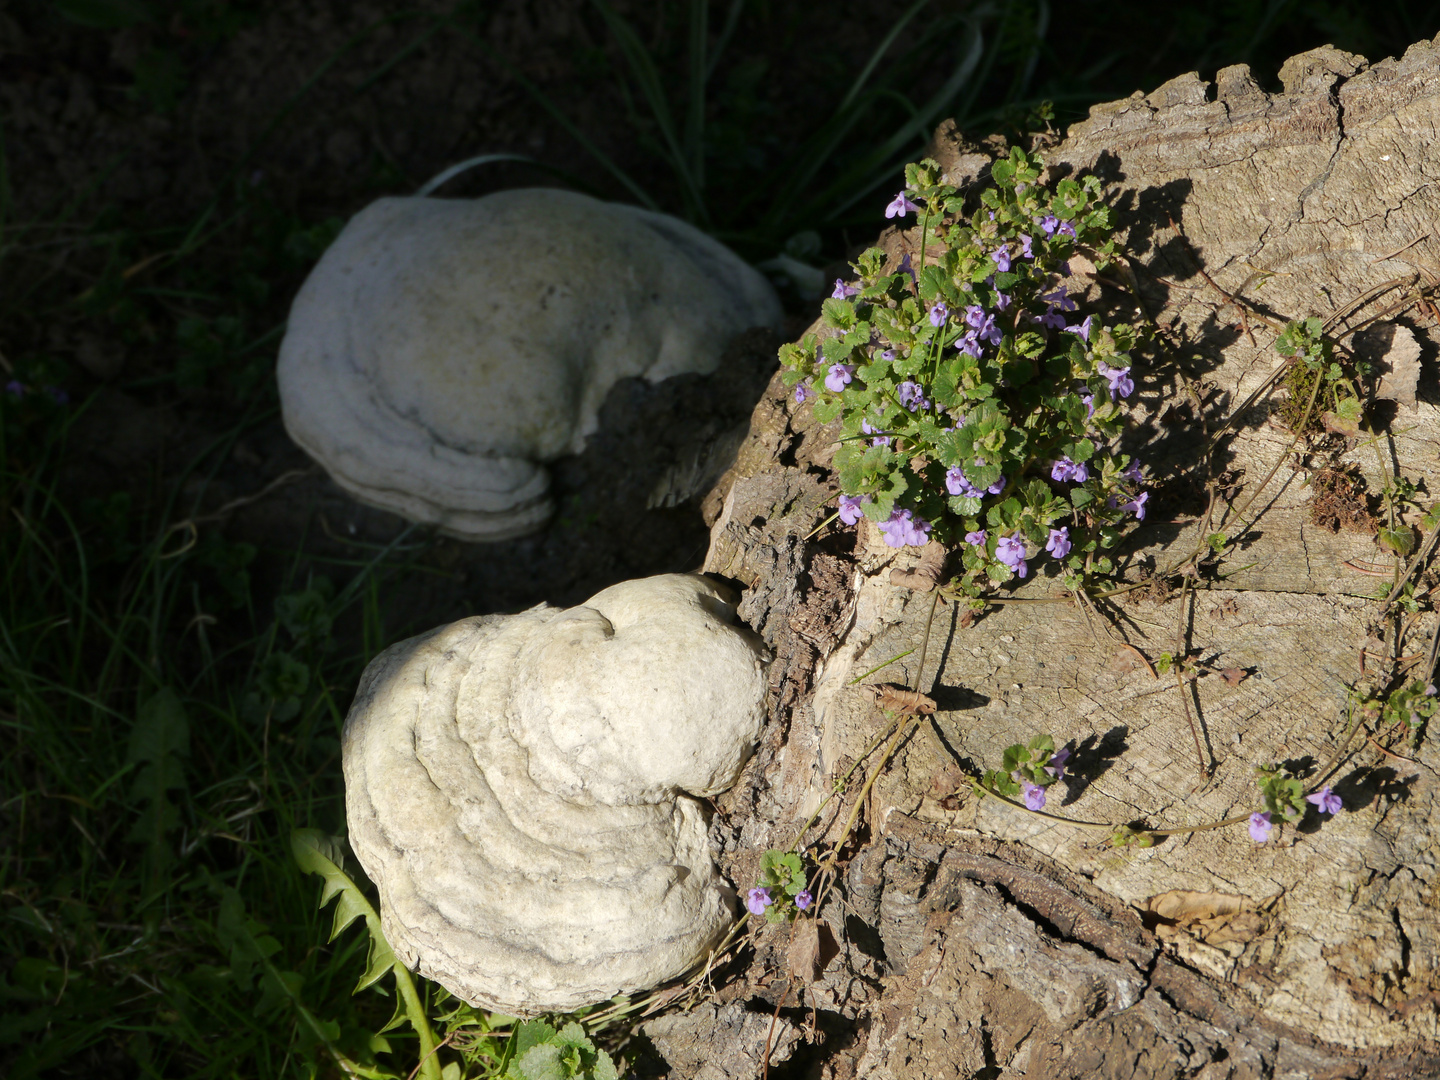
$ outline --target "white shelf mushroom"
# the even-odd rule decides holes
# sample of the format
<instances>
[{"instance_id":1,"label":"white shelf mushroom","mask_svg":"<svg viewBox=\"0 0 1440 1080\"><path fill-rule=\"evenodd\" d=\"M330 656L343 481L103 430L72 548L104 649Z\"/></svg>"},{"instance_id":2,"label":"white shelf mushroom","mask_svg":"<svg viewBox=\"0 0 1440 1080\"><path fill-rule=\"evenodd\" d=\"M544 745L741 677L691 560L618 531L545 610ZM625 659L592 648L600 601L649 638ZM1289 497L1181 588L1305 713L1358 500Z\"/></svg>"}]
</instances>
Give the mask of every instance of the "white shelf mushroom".
<instances>
[{"instance_id":1,"label":"white shelf mushroom","mask_svg":"<svg viewBox=\"0 0 1440 1080\"><path fill-rule=\"evenodd\" d=\"M700 797L733 785L758 736L764 716L765 648L710 581L697 575L666 575L621 583L568 610L540 606L517 615L469 618L393 646L368 665L343 730L343 756L350 843L379 892L383 932L403 962L475 1005L519 1016L577 1008L679 976L704 958L734 919L735 894L714 869Z\"/></svg>"},{"instance_id":2,"label":"white shelf mushroom","mask_svg":"<svg viewBox=\"0 0 1440 1080\"><path fill-rule=\"evenodd\" d=\"M545 462L582 450L608 391L622 377L641 376L655 382L683 372L713 372L730 340L748 327L779 324L783 310L767 281L726 247L678 219L557 189L520 189L471 200L384 197L358 213L326 252L296 296L279 356L278 375L284 421L292 438L359 500L470 540L500 540L538 529L552 512Z\"/></svg>"}]
</instances>

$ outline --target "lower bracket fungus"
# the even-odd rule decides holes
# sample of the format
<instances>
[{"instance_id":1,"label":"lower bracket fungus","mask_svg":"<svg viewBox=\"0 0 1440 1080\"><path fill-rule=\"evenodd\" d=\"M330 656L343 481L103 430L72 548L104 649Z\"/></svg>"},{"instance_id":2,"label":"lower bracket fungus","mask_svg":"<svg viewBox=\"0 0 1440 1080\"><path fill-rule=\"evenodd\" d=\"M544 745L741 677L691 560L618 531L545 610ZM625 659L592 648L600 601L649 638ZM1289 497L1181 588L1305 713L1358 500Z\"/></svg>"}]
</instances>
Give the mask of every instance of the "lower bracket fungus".
<instances>
[{"instance_id":1,"label":"lower bracket fungus","mask_svg":"<svg viewBox=\"0 0 1440 1080\"><path fill-rule=\"evenodd\" d=\"M343 752L350 843L379 892L383 931L400 960L474 1005L520 1016L574 1009L677 977L704 959L736 917L737 897L715 869L700 801L733 785L756 742L764 717L766 648L736 617L720 588L699 575L666 575L619 583L569 610L540 606L516 615L468 618L394 645L369 664L344 727Z\"/></svg>"},{"instance_id":2,"label":"lower bracket fungus","mask_svg":"<svg viewBox=\"0 0 1440 1080\"><path fill-rule=\"evenodd\" d=\"M469 200L383 197L353 217L294 298L277 370L285 426L292 438L356 499L469 540L501 540L539 529L553 511L546 463L583 449L611 386L629 376L657 382L682 373L712 373L729 341L749 327L780 325L783 309L766 279L718 241L676 218L557 189L521 189Z\"/></svg>"}]
</instances>

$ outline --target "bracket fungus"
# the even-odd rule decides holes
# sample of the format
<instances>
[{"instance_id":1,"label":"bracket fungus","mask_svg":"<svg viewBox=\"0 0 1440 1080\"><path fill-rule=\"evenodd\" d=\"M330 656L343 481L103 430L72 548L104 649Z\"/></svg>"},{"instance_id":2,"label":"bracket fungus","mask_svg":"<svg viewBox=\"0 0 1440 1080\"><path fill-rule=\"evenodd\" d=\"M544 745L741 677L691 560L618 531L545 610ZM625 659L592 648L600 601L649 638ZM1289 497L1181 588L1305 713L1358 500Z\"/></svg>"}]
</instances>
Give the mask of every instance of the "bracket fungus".
<instances>
[{"instance_id":1,"label":"bracket fungus","mask_svg":"<svg viewBox=\"0 0 1440 1080\"><path fill-rule=\"evenodd\" d=\"M292 438L358 500L469 540L501 540L541 527L553 510L545 462L582 451L610 387L627 376L659 381L681 373L714 371L729 341L748 327L779 325L783 309L766 279L719 242L676 218L559 189L519 189L467 201L416 197L379 199L353 217L301 287L293 303L277 369L285 425Z\"/></svg>"},{"instance_id":2,"label":"bracket fungus","mask_svg":"<svg viewBox=\"0 0 1440 1080\"><path fill-rule=\"evenodd\" d=\"M615 584L572 609L537 607L516 615L468 618L392 646L367 666L343 731L343 758L350 843L379 892L383 932L403 962L475 1005L514 1015L570 1010L679 976L706 957L734 920L735 894L714 868L700 798L733 785L756 742L764 716L765 649L712 582L697 575L665 575Z\"/></svg>"}]
</instances>

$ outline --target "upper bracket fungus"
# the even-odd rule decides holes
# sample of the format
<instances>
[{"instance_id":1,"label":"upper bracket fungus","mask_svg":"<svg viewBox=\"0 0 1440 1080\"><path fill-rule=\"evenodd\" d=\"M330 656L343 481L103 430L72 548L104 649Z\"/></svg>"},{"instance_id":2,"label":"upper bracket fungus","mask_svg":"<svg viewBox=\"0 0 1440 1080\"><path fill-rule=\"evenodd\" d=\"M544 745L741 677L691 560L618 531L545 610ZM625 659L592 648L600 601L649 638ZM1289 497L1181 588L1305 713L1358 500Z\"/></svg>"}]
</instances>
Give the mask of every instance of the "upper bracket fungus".
<instances>
[{"instance_id":1,"label":"upper bracket fungus","mask_svg":"<svg viewBox=\"0 0 1440 1080\"><path fill-rule=\"evenodd\" d=\"M357 499L470 540L500 540L541 526L553 510L545 462L582 450L608 391L621 378L642 376L654 382L685 372L713 372L729 340L749 327L779 324L783 311L767 280L727 248L690 225L671 217L558 189L520 189L469 200L382 198L354 216L295 296L279 358L278 377L285 425L291 436Z\"/></svg>"},{"instance_id":2,"label":"upper bracket fungus","mask_svg":"<svg viewBox=\"0 0 1440 1080\"><path fill-rule=\"evenodd\" d=\"M731 786L752 750L764 719L765 649L713 583L697 575L666 575L621 583L568 610L540 606L516 615L469 618L394 645L368 665L344 728L343 753L350 843L379 891L383 931L403 962L475 1005L519 1016L576 1008L677 977L705 958L734 919L735 894L713 867L701 797Z\"/></svg>"}]
</instances>

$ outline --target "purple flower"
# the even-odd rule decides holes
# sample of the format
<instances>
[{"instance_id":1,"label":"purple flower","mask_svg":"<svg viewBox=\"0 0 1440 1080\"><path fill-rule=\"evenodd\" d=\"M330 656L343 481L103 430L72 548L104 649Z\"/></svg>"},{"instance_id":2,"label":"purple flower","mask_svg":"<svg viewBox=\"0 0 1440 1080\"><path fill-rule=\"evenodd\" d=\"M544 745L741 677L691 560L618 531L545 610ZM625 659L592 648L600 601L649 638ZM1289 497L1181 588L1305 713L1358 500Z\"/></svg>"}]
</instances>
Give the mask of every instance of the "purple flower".
<instances>
[{"instance_id":1,"label":"purple flower","mask_svg":"<svg viewBox=\"0 0 1440 1080\"><path fill-rule=\"evenodd\" d=\"M794 400L796 404L802 404L810 398L815 396L815 393L806 382L801 382L796 385L795 389Z\"/></svg>"},{"instance_id":2,"label":"purple flower","mask_svg":"<svg viewBox=\"0 0 1440 1080\"><path fill-rule=\"evenodd\" d=\"M1054 482L1071 482L1082 483L1089 479L1088 467L1083 463L1075 463L1067 456L1052 464L1051 477Z\"/></svg>"},{"instance_id":3,"label":"purple flower","mask_svg":"<svg viewBox=\"0 0 1440 1080\"><path fill-rule=\"evenodd\" d=\"M1021 253L1024 258L1033 259L1032 242L1032 238L1028 235L1020 233L1019 237L1021 244Z\"/></svg>"},{"instance_id":4,"label":"purple flower","mask_svg":"<svg viewBox=\"0 0 1440 1080\"><path fill-rule=\"evenodd\" d=\"M931 524L914 515L912 511L896 509L888 521L880 525L886 544L891 547L922 546L929 541L927 534L932 530Z\"/></svg>"},{"instance_id":5,"label":"purple flower","mask_svg":"<svg viewBox=\"0 0 1440 1080\"><path fill-rule=\"evenodd\" d=\"M746 906L750 913L757 915L764 915L767 907L774 903L767 889L760 887L756 887L749 890L747 895Z\"/></svg>"},{"instance_id":6,"label":"purple flower","mask_svg":"<svg viewBox=\"0 0 1440 1080\"><path fill-rule=\"evenodd\" d=\"M957 466L951 468L947 471L945 480L947 491L954 496L961 496L969 498L979 498L983 494L970 483L964 474L962 468Z\"/></svg>"},{"instance_id":7,"label":"purple flower","mask_svg":"<svg viewBox=\"0 0 1440 1080\"><path fill-rule=\"evenodd\" d=\"M1006 478L1002 475L996 482L992 484L986 489L989 494L1000 494L1004 489L1007 482Z\"/></svg>"},{"instance_id":8,"label":"purple flower","mask_svg":"<svg viewBox=\"0 0 1440 1080\"><path fill-rule=\"evenodd\" d=\"M915 412L928 409L931 403L924 396L922 387L917 383L908 380L901 383L897 388L898 399L901 406L911 412Z\"/></svg>"},{"instance_id":9,"label":"purple flower","mask_svg":"<svg viewBox=\"0 0 1440 1080\"><path fill-rule=\"evenodd\" d=\"M15 398L22 398L26 392L26 387L18 380L13 379L5 384L4 391L9 395Z\"/></svg>"},{"instance_id":10,"label":"purple flower","mask_svg":"<svg viewBox=\"0 0 1440 1080\"><path fill-rule=\"evenodd\" d=\"M1067 288L1060 286L1052 292L1047 294L1042 294L1041 299L1063 311L1077 311L1077 306L1074 300L1068 297Z\"/></svg>"},{"instance_id":11,"label":"purple flower","mask_svg":"<svg viewBox=\"0 0 1440 1080\"><path fill-rule=\"evenodd\" d=\"M1060 222L1056 230L1057 234L1061 236L1067 236L1073 238L1077 235L1074 223L1069 221Z\"/></svg>"},{"instance_id":12,"label":"purple flower","mask_svg":"<svg viewBox=\"0 0 1440 1080\"><path fill-rule=\"evenodd\" d=\"M997 559L1016 573L1019 577L1024 578L1029 571L1025 561L1026 555L1026 550L1022 535L1018 532L1009 537L1003 537L998 541L995 554Z\"/></svg>"},{"instance_id":13,"label":"purple flower","mask_svg":"<svg viewBox=\"0 0 1440 1080\"><path fill-rule=\"evenodd\" d=\"M876 354L876 358L885 362L890 363L894 361L895 357L895 353L893 349L886 349Z\"/></svg>"},{"instance_id":14,"label":"purple flower","mask_svg":"<svg viewBox=\"0 0 1440 1080\"><path fill-rule=\"evenodd\" d=\"M1022 780L1021 782L1024 805L1032 811L1039 811L1043 809L1046 803L1046 796L1044 788Z\"/></svg>"},{"instance_id":15,"label":"purple flower","mask_svg":"<svg viewBox=\"0 0 1440 1080\"><path fill-rule=\"evenodd\" d=\"M841 279L836 279L834 290L832 291L831 298L840 299L845 299L857 295L860 291L858 287L852 286L847 284Z\"/></svg>"},{"instance_id":16,"label":"purple flower","mask_svg":"<svg viewBox=\"0 0 1440 1080\"><path fill-rule=\"evenodd\" d=\"M1127 467L1121 471L1120 475L1129 480L1136 483L1143 482L1143 478L1140 465L1137 459L1133 459Z\"/></svg>"},{"instance_id":17,"label":"purple flower","mask_svg":"<svg viewBox=\"0 0 1440 1080\"><path fill-rule=\"evenodd\" d=\"M1119 369L1110 368L1102 362L1096 366L1098 373L1105 377L1109 384L1110 395L1112 402L1118 393L1121 398L1128 397L1134 390L1134 382L1129 376L1130 367ZM1088 316L1086 322L1090 321Z\"/></svg>"},{"instance_id":18,"label":"purple flower","mask_svg":"<svg viewBox=\"0 0 1440 1080\"><path fill-rule=\"evenodd\" d=\"M978 338L974 330L969 330L961 339L956 342L956 347L965 354L977 359L981 357L982 351Z\"/></svg>"},{"instance_id":19,"label":"purple flower","mask_svg":"<svg viewBox=\"0 0 1440 1080\"><path fill-rule=\"evenodd\" d=\"M976 530L966 534L964 539L968 543L977 547L983 548L987 541L987 534L986 530Z\"/></svg>"},{"instance_id":20,"label":"purple flower","mask_svg":"<svg viewBox=\"0 0 1440 1080\"><path fill-rule=\"evenodd\" d=\"M854 365L841 364L837 363L830 366L825 379L826 388L834 392L841 392L851 381L855 369Z\"/></svg>"},{"instance_id":21,"label":"purple flower","mask_svg":"<svg viewBox=\"0 0 1440 1080\"><path fill-rule=\"evenodd\" d=\"M1066 767L1066 762L1071 755L1071 751L1067 748L1061 748L1051 757L1049 762L1045 767L1045 771L1057 779L1063 779Z\"/></svg>"},{"instance_id":22,"label":"purple flower","mask_svg":"<svg viewBox=\"0 0 1440 1080\"><path fill-rule=\"evenodd\" d=\"M900 272L907 273L912 279L912 283L918 283L918 279L914 269L910 254L908 252L903 254L899 266Z\"/></svg>"},{"instance_id":23,"label":"purple flower","mask_svg":"<svg viewBox=\"0 0 1440 1080\"><path fill-rule=\"evenodd\" d=\"M1011 268L1011 258L1007 246L1003 245L992 252L991 257L1000 272L1008 272Z\"/></svg>"},{"instance_id":24,"label":"purple flower","mask_svg":"<svg viewBox=\"0 0 1440 1080\"><path fill-rule=\"evenodd\" d=\"M1327 785L1319 791L1306 796L1306 801L1316 806L1320 813L1334 815L1344 808L1340 798L1332 792L1331 787Z\"/></svg>"},{"instance_id":25,"label":"purple flower","mask_svg":"<svg viewBox=\"0 0 1440 1080\"><path fill-rule=\"evenodd\" d=\"M809 909L813 902L813 897L809 890L802 890L795 896L794 901L797 908L803 911Z\"/></svg>"},{"instance_id":26,"label":"purple flower","mask_svg":"<svg viewBox=\"0 0 1440 1080\"><path fill-rule=\"evenodd\" d=\"M996 308L1000 311L1006 311L1013 301L1009 295L999 291L996 295Z\"/></svg>"},{"instance_id":27,"label":"purple flower","mask_svg":"<svg viewBox=\"0 0 1440 1080\"><path fill-rule=\"evenodd\" d=\"M1094 398L1092 394L1084 393L1081 396L1081 401L1087 406L1087 419L1093 417L1095 410L1093 402Z\"/></svg>"},{"instance_id":28,"label":"purple flower","mask_svg":"<svg viewBox=\"0 0 1440 1080\"><path fill-rule=\"evenodd\" d=\"M861 429L863 433L878 436L871 439L870 446L889 446L891 443L891 437L878 434L884 429L872 426L867 419L862 419Z\"/></svg>"},{"instance_id":29,"label":"purple flower","mask_svg":"<svg viewBox=\"0 0 1440 1080\"><path fill-rule=\"evenodd\" d=\"M1050 530L1046 550L1057 559L1063 559L1071 550L1072 544L1068 536L1068 526Z\"/></svg>"},{"instance_id":30,"label":"purple flower","mask_svg":"<svg viewBox=\"0 0 1440 1080\"><path fill-rule=\"evenodd\" d=\"M1047 236L1053 236L1059 223L1058 219L1052 214L1047 214L1041 218L1037 219L1037 223Z\"/></svg>"},{"instance_id":31,"label":"purple flower","mask_svg":"<svg viewBox=\"0 0 1440 1080\"><path fill-rule=\"evenodd\" d=\"M885 208L885 218L903 217L909 212L919 212L920 207L906 197L906 193L902 190Z\"/></svg>"},{"instance_id":32,"label":"purple flower","mask_svg":"<svg viewBox=\"0 0 1440 1080\"><path fill-rule=\"evenodd\" d=\"M1120 505L1121 509L1132 512L1136 515L1137 520L1144 520L1146 511L1145 506L1150 494L1149 492L1143 492L1134 499Z\"/></svg>"},{"instance_id":33,"label":"purple flower","mask_svg":"<svg viewBox=\"0 0 1440 1080\"><path fill-rule=\"evenodd\" d=\"M838 516L841 522L846 525L855 525L863 515L862 505L865 500L865 496L852 496L842 495L839 500Z\"/></svg>"},{"instance_id":34,"label":"purple flower","mask_svg":"<svg viewBox=\"0 0 1440 1080\"><path fill-rule=\"evenodd\" d=\"M1056 307L1049 307L1046 312L1035 320L1042 325L1052 329L1065 329L1065 318Z\"/></svg>"},{"instance_id":35,"label":"purple flower","mask_svg":"<svg viewBox=\"0 0 1440 1080\"><path fill-rule=\"evenodd\" d=\"M999 345L1002 335L994 323L994 318L977 305L972 305L966 309L965 322L974 329L971 335L979 340Z\"/></svg>"},{"instance_id":36,"label":"purple flower","mask_svg":"<svg viewBox=\"0 0 1440 1080\"><path fill-rule=\"evenodd\" d=\"M945 323L949 313L947 305L942 301L938 301L935 305L931 307L928 314L929 320L932 326L939 327Z\"/></svg>"},{"instance_id":37,"label":"purple flower","mask_svg":"<svg viewBox=\"0 0 1440 1080\"><path fill-rule=\"evenodd\" d=\"M1093 316L1087 316L1081 324L1065 327L1067 331L1077 334L1084 341L1088 344L1088 340L1092 329Z\"/></svg>"},{"instance_id":38,"label":"purple flower","mask_svg":"<svg viewBox=\"0 0 1440 1080\"><path fill-rule=\"evenodd\" d=\"M1252 813L1249 819L1248 828L1252 839L1259 843L1267 842L1273 828L1271 820L1271 815L1269 811Z\"/></svg>"}]
</instances>

